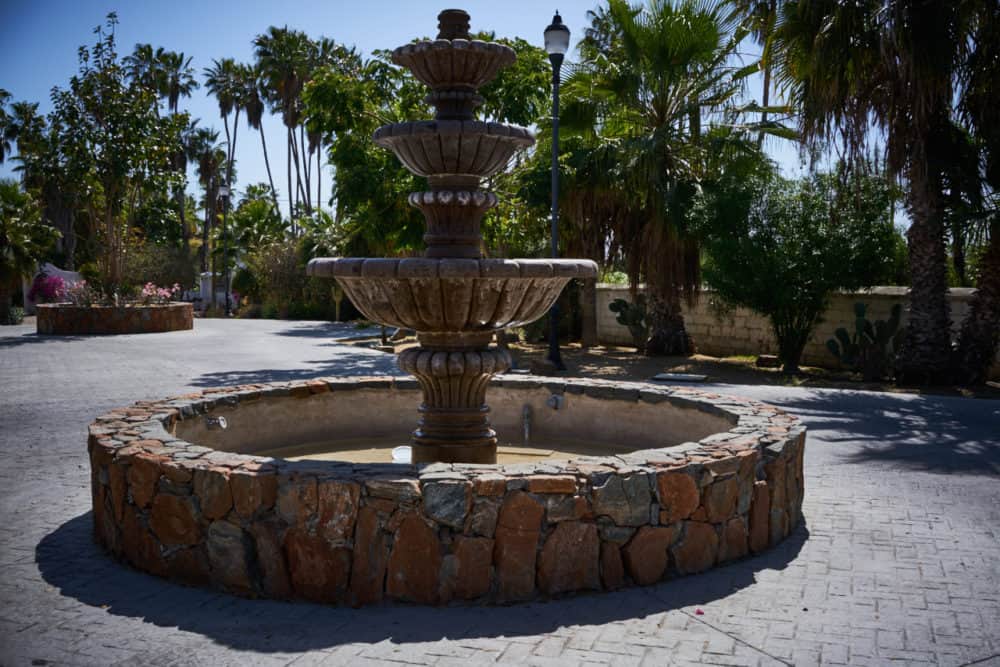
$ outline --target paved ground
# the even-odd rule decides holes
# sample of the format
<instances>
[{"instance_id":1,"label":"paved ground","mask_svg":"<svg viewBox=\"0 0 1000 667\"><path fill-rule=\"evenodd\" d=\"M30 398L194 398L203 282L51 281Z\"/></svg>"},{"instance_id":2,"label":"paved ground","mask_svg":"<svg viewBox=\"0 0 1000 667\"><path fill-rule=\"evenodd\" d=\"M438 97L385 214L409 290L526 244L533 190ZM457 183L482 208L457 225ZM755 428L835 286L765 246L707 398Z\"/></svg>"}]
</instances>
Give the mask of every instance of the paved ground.
<instances>
[{"instance_id":1,"label":"paved ground","mask_svg":"<svg viewBox=\"0 0 1000 667\"><path fill-rule=\"evenodd\" d=\"M336 344L335 337L354 334L352 328L313 323L198 320L195 331L138 336L67 338L36 337L28 327L3 327L0 336L0 665L96 664L159 665L275 665L419 663L468 665L494 661L530 664L863 664L910 663L1000 665L1000 401L842 391L728 386L723 390L768 400L801 415L810 429L806 458L805 526L774 551L705 574L638 589L519 606L428 609L400 605L358 610L244 599L175 585L112 562L91 541L85 427L92 417L113 406L220 384L394 371L389 356Z\"/></svg>"}]
</instances>

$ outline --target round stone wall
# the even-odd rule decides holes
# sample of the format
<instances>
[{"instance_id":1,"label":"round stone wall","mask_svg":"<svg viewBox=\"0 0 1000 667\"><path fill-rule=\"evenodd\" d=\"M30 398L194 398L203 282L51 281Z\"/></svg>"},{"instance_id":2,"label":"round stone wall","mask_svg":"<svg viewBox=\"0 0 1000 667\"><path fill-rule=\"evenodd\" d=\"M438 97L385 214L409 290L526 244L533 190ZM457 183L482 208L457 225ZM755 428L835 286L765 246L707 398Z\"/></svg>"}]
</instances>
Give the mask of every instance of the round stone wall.
<instances>
[{"instance_id":1,"label":"round stone wall","mask_svg":"<svg viewBox=\"0 0 1000 667\"><path fill-rule=\"evenodd\" d=\"M367 392L366 401L404 397L415 407L419 393L413 380L382 377L333 379L225 388L159 401L147 401L100 416L89 430L95 535L111 553L139 569L189 584L211 585L242 595L359 605L395 600L437 605L455 601L510 602L582 591L651 584L760 552L784 539L801 519L805 430L795 418L769 405L686 388L590 380L543 381L532 378L500 377L490 391L514 402L541 392L606 402L611 409L692 413L693 424L716 424L717 431L695 441L612 456L521 464L427 464L422 466L285 460L222 451L179 439L178 433L200 433L207 414L224 414L235 421L268 403L305 401L334 412L344 392Z\"/></svg>"},{"instance_id":2,"label":"round stone wall","mask_svg":"<svg viewBox=\"0 0 1000 667\"><path fill-rule=\"evenodd\" d=\"M38 304L37 309L37 333L49 335L92 335L154 333L193 329L193 307L191 303L173 302L165 305L132 305L124 307L102 306L77 306L66 304Z\"/></svg>"}]
</instances>

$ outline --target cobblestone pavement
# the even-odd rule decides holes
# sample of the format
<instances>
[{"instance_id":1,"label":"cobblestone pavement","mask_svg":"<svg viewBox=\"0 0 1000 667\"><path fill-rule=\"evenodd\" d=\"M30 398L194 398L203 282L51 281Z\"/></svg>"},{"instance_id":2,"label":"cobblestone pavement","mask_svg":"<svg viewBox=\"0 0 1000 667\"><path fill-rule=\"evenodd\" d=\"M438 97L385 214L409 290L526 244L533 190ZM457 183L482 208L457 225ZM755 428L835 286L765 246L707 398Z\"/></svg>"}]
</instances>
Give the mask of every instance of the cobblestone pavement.
<instances>
[{"instance_id":1,"label":"cobblestone pavement","mask_svg":"<svg viewBox=\"0 0 1000 667\"><path fill-rule=\"evenodd\" d=\"M800 415L810 429L806 458L805 526L773 551L716 570L651 587L505 607L423 608L397 605L357 610L245 599L168 583L112 562L91 540L85 429L92 417L111 407L208 386L340 374L395 372L389 356L338 344L332 338L353 334L352 328L316 323L198 320L194 332L99 338L37 338L29 327L3 327L0 338L0 665L94 664L151 665L477 664L481 663L658 665L677 664L1000 664L1000 402L941 397L765 387L723 387L719 390L766 400Z\"/></svg>"}]
</instances>

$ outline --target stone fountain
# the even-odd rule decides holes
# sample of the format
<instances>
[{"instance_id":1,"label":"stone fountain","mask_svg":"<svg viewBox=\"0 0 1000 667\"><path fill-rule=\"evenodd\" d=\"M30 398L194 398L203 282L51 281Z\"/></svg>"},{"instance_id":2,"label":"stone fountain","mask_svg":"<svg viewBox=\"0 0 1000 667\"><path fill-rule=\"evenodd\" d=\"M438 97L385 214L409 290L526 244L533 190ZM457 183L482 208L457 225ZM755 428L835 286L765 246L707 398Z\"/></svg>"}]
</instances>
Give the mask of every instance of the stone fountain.
<instances>
[{"instance_id":1,"label":"stone fountain","mask_svg":"<svg viewBox=\"0 0 1000 667\"><path fill-rule=\"evenodd\" d=\"M438 39L405 45L392 52L393 62L410 70L431 91L426 100L436 108L435 120L385 124L374 133L375 144L392 151L410 172L427 178L429 191L410 193L409 203L422 211L426 221L426 250L423 258L316 258L308 264L308 275L336 278L356 307L371 321L417 331L418 347L405 350L398 358L399 367L417 378L423 395L418 426L412 436L412 462L495 463L498 437L489 422L485 391L492 377L511 368L509 352L488 346L495 331L527 324L546 314L570 279L596 277L597 265L590 260L484 259L480 223L484 214L498 203L495 194L480 189L481 180L502 171L516 152L534 144L532 132L519 126L474 120L474 109L483 102L477 91L517 58L515 52L505 45L469 39L469 15L460 9L440 12Z\"/></svg>"}]
</instances>

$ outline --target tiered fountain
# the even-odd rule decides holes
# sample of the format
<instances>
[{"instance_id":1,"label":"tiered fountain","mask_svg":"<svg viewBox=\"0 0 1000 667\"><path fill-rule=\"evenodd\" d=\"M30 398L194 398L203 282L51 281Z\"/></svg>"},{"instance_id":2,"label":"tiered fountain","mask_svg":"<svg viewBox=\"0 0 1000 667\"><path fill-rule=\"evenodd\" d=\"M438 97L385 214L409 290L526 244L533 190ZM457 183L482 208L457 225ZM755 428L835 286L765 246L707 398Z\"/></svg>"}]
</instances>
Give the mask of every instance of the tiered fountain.
<instances>
[{"instance_id":1,"label":"tiered fountain","mask_svg":"<svg viewBox=\"0 0 1000 667\"><path fill-rule=\"evenodd\" d=\"M479 189L480 181L504 169L515 152L535 143L531 132L519 126L475 121L473 111L483 101L476 91L517 58L514 51L504 45L469 39L469 15L461 10L441 11L437 39L401 46L392 53L393 62L407 68L432 91L426 99L438 110L434 120L398 123L381 127L374 133L375 144L393 151L408 170L428 179L429 191L410 193L409 203L422 211L427 223L424 258L384 259L360 258L318 258L309 262L308 275L336 278L357 308L370 320L416 331L419 346L402 352L398 366L418 379L423 395L419 425L412 437L412 462L433 462L495 463L498 438L489 421L485 397L490 378L509 369L511 361L506 350L488 347L494 332L532 322L547 312L570 279L596 277L596 263L586 260L483 259L480 222L485 212L498 203L495 194Z\"/></svg>"},{"instance_id":2,"label":"tiered fountain","mask_svg":"<svg viewBox=\"0 0 1000 667\"><path fill-rule=\"evenodd\" d=\"M508 443L525 433L519 455L496 464L497 440L484 398L491 377L511 365L507 352L488 347L493 331L532 321L545 313L569 279L595 275L592 261L505 260L481 258L479 220L497 199L478 188L479 180L501 170L515 151L533 142L524 128L472 121L477 89L515 57L505 46L470 40L465 12L443 11L439 39L399 48L393 56L433 89L428 99L439 108L436 120L383 126L374 140L395 152L409 169L429 179L430 189L409 198L427 216L426 256L406 259L316 259L309 266L310 275L335 277L369 319L417 330L420 346L400 354L399 365L418 378L336 377L222 387L160 400L146 400L100 415L88 430L95 536L109 552L142 570L189 584L214 586L242 595L361 605L397 600L427 604L508 602L573 592L653 584L763 551L784 539L802 518L804 429L797 419L771 406L691 388L587 378L500 378L492 384L493 422ZM385 451L360 453L352 440L393 445L409 425L408 409L422 393L421 420L413 436L413 458L416 465L389 463Z\"/></svg>"}]
</instances>

